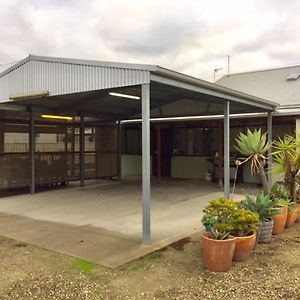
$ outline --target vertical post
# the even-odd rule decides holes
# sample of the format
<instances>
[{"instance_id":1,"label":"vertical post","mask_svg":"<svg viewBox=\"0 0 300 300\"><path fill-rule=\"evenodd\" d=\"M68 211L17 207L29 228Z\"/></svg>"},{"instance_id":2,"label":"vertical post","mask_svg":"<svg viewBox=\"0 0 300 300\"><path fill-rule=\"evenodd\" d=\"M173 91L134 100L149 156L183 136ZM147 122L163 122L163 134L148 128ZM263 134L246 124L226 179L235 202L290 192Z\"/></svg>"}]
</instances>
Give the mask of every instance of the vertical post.
<instances>
[{"instance_id":1,"label":"vertical post","mask_svg":"<svg viewBox=\"0 0 300 300\"><path fill-rule=\"evenodd\" d=\"M267 167L268 173L268 188L271 189L272 185L272 148L270 147L268 151L268 169ZM267 129L268 133L267 134L268 142L272 143L272 112L268 112L267 123Z\"/></svg>"},{"instance_id":2,"label":"vertical post","mask_svg":"<svg viewBox=\"0 0 300 300\"><path fill-rule=\"evenodd\" d=\"M122 126L121 121L118 121L118 179L121 180L122 176Z\"/></svg>"},{"instance_id":3,"label":"vertical post","mask_svg":"<svg viewBox=\"0 0 300 300\"><path fill-rule=\"evenodd\" d=\"M35 129L34 122L33 109L34 108L30 107L30 112L29 137L29 150L30 170L30 193L33 194L35 193Z\"/></svg>"},{"instance_id":4,"label":"vertical post","mask_svg":"<svg viewBox=\"0 0 300 300\"><path fill-rule=\"evenodd\" d=\"M84 186L85 170L85 159L84 155L85 145L85 139L84 120L84 116L81 112L80 117L80 182L81 186Z\"/></svg>"},{"instance_id":5,"label":"vertical post","mask_svg":"<svg viewBox=\"0 0 300 300\"><path fill-rule=\"evenodd\" d=\"M142 190L143 212L143 244L150 244L151 240L151 231L150 208L150 203L151 199L150 192L150 184L151 186L150 177L150 83L142 84Z\"/></svg>"},{"instance_id":6,"label":"vertical post","mask_svg":"<svg viewBox=\"0 0 300 300\"><path fill-rule=\"evenodd\" d=\"M156 160L157 158L156 166L157 170L156 171L157 178L160 179L161 175L161 155L162 157L161 148L161 128L158 124L158 126L156 126L156 148L157 146L156 153Z\"/></svg>"},{"instance_id":7,"label":"vertical post","mask_svg":"<svg viewBox=\"0 0 300 300\"><path fill-rule=\"evenodd\" d=\"M230 122L229 118L230 108L230 102L227 100L224 106L224 194L225 198L229 199L230 195Z\"/></svg>"},{"instance_id":8,"label":"vertical post","mask_svg":"<svg viewBox=\"0 0 300 300\"><path fill-rule=\"evenodd\" d=\"M224 149L223 145L224 137L223 139L224 133L223 135L224 131L222 122L220 122L219 127L219 136L218 155L218 186L221 190L223 187L224 168L223 165L223 153Z\"/></svg>"}]
</instances>

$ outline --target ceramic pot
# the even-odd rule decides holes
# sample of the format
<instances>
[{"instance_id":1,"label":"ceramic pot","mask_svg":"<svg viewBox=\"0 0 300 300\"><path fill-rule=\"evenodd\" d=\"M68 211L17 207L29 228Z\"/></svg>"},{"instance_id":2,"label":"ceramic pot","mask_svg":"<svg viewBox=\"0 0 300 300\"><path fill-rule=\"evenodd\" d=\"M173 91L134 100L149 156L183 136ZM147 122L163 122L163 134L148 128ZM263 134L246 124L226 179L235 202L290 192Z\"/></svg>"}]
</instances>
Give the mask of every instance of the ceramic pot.
<instances>
[{"instance_id":1,"label":"ceramic pot","mask_svg":"<svg viewBox=\"0 0 300 300\"><path fill-rule=\"evenodd\" d=\"M225 272L230 270L232 266L232 261L234 253L236 241L236 237L230 237L224 240L218 240L212 239L212 234L208 232L202 232L202 245L203 249L204 263L207 269L214 272Z\"/></svg>"},{"instance_id":2,"label":"ceramic pot","mask_svg":"<svg viewBox=\"0 0 300 300\"><path fill-rule=\"evenodd\" d=\"M283 231L286 221L288 210L286 206L278 208L275 209L279 210L279 214L274 216L273 216L272 220L273 218L274 223L273 227L272 234L276 235L281 233Z\"/></svg>"},{"instance_id":3,"label":"ceramic pot","mask_svg":"<svg viewBox=\"0 0 300 300\"><path fill-rule=\"evenodd\" d=\"M298 210L298 220L297 218L296 222L300 222L300 203L296 203L296 207Z\"/></svg>"},{"instance_id":4,"label":"ceramic pot","mask_svg":"<svg viewBox=\"0 0 300 300\"><path fill-rule=\"evenodd\" d=\"M236 261L240 261L238 262L244 261L248 259L255 245L256 237L256 233L253 234L249 236L240 237L236 237L236 246L235 248L233 260Z\"/></svg>"},{"instance_id":5,"label":"ceramic pot","mask_svg":"<svg viewBox=\"0 0 300 300\"><path fill-rule=\"evenodd\" d=\"M295 210L291 212L289 211L288 210L286 222L285 224L285 228L288 228L292 226L296 221L298 217L299 213L298 209L295 204L295 207L294 205Z\"/></svg>"},{"instance_id":6,"label":"ceramic pot","mask_svg":"<svg viewBox=\"0 0 300 300\"><path fill-rule=\"evenodd\" d=\"M272 233L274 222L275 221L272 220L268 221L263 221L259 223L259 230L258 243L270 243L272 239Z\"/></svg>"}]
</instances>

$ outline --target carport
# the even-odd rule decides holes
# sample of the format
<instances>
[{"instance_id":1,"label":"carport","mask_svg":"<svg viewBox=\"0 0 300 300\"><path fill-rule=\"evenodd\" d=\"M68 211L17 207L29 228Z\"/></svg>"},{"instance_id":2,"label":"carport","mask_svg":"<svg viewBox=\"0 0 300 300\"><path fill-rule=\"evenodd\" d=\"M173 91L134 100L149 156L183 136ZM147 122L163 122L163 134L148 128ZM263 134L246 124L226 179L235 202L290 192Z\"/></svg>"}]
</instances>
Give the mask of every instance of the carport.
<instances>
[{"instance_id":1,"label":"carport","mask_svg":"<svg viewBox=\"0 0 300 300\"><path fill-rule=\"evenodd\" d=\"M272 113L278 104L226 88L155 65L128 64L35 56L31 55L0 74L0 109L24 112L29 112L30 128L29 132L30 142L30 179L31 193L35 193L35 154L35 119L42 114L47 114L53 116L73 116L80 125L80 179L82 186L85 180L84 167L84 132L85 122L96 120L105 124L112 124L119 127L120 133L123 120L140 119L142 123L142 192L143 224L143 242L148 245L151 241L151 212L150 121L159 118L202 116L224 115L224 196L229 198L230 188L229 165L230 161L230 114L258 113L263 112L268 113L268 139L272 140ZM118 158L118 174L121 178L120 161L120 141L119 137Z\"/></svg>"}]
</instances>

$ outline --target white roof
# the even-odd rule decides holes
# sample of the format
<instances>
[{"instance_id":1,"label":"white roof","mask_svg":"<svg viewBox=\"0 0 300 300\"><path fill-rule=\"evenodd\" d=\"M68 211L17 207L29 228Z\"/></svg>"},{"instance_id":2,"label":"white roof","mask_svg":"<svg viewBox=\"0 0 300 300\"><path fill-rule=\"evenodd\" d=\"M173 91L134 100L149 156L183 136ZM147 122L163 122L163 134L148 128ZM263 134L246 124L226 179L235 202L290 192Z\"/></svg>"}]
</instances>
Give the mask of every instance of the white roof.
<instances>
[{"instance_id":1,"label":"white roof","mask_svg":"<svg viewBox=\"0 0 300 300\"><path fill-rule=\"evenodd\" d=\"M255 71L225 75L215 83L228 88L230 88L268 100L277 102L283 107L300 107L300 65L295 65L291 66L270 69Z\"/></svg>"}]
</instances>

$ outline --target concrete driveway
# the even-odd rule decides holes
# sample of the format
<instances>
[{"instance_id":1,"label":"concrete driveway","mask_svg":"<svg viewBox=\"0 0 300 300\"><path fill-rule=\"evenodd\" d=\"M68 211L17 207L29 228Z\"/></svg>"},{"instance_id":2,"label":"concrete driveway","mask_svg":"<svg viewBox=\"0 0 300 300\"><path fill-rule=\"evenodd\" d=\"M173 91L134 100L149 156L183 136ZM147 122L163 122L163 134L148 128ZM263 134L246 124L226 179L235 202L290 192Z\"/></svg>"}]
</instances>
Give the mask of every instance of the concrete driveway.
<instances>
[{"instance_id":1,"label":"concrete driveway","mask_svg":"<svg viewBox=\"0 0 300 300\"><path fill-rule=\"evenodd\" d=\"M61 189L42 192L33 195L29 194L0 198L0 235L30 243L56 251L88 260L110 267L116 267L167 245L177 240L188 236L201 229L202 209L210 200L222 196L223 192L214 185L196 180L153 180L152 187L152 217L152 244L148 246L142 245L142 221L141 186L138 180L125 180L119 182L102 180L84 187L72 186Z\"/></svg>"}]
</instances>

